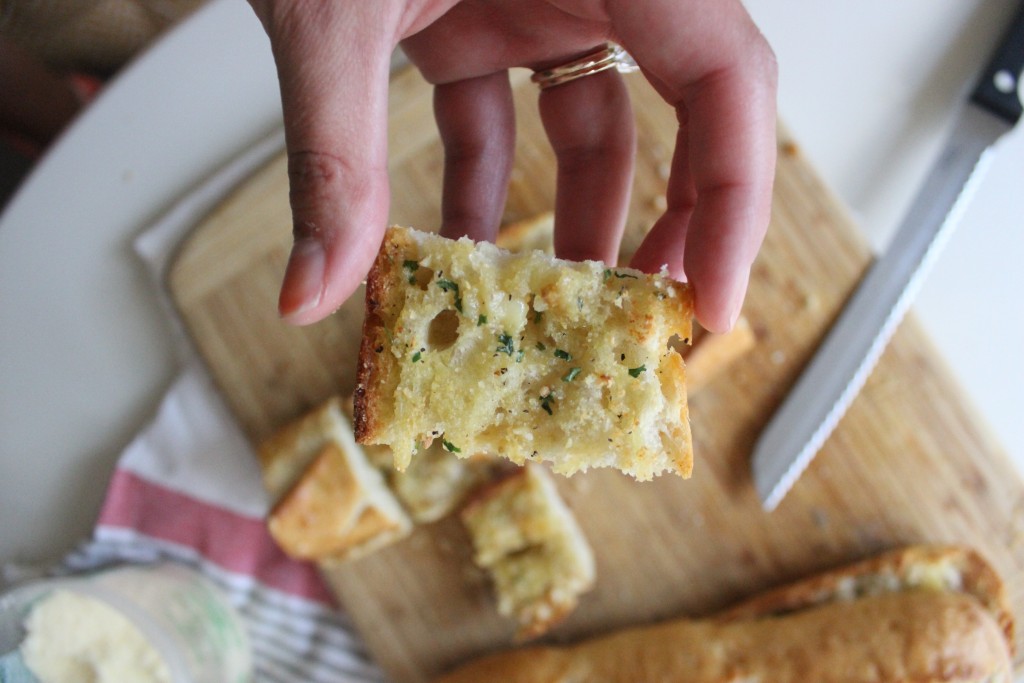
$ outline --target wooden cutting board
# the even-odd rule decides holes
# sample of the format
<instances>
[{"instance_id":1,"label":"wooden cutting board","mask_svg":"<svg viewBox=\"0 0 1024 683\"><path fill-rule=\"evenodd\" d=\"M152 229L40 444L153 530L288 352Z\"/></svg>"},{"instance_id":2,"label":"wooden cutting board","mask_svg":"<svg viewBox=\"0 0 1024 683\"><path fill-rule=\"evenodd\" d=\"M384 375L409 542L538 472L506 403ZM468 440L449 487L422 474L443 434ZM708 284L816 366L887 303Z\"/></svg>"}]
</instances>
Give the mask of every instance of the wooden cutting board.
<instances>
[{"instance_id":1,"label":"wooden cutting board","mask_svg":"<svg viewBox=\"0 0 1024 683\"><path fill-rule=\"evenodd\" d=\"M690 401L695 461L693 479L662 478L642 485L612 472L594 472L559 481L596 552L598 583L574 615L550 636L551 640L574 639L614 628L679 615L703 615L766 587L898 545L929 541L968 543L982 550L1005 576L1016 617L1024 617L1024 486L1010 462L980 423L927 338L911 317L902 325L859 398L797 486L773 514L763 513L752 486L749 463L752 444L869 263L870 254L843 207L817 177L793 140L781 134L772 225L752 274L745 314L757 334L758 346ZM284 160L278 159L246 181L198 226L176 257L169 284L183 320L240 424L254 443L332 394L352 392L363 309L361 294L325 322L299 329L280 323L274 308L290 241L290 221ZM417 683L475 654L511 645L512 626L496 615L486 579L470 566L468 540L457 521L450 519L419 529L405 541L326 575L383 668L398 683ZM390 155L394 222L426 228L438 224L442 155L432 118L430 90L414 72L404 72L392 82ZM631 252L657 214L675 134L675 116L638 76L630 78L640 143L635 192L623 252ZM507 222L531 216L554 206L554 165L535 110L536 92L521 74L514 75L519 126L516 162L506 213Z\"/></svg>"}]
</instances>

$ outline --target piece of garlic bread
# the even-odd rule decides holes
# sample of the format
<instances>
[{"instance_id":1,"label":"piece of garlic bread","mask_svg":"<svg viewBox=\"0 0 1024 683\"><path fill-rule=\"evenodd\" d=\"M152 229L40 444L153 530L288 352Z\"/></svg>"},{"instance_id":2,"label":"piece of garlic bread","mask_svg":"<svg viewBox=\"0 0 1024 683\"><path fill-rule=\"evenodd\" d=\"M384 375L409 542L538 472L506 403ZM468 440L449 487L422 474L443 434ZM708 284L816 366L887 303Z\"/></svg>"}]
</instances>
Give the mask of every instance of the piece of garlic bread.
<instances>
[{"instance_id":1,"label":"piece of garlic bread","mask_svg":"<svg viewBox=\"0 0 1024 683\"><path fill-rule=\"evenodd\" d=\"M397 469L405 469L416 451L439 438L447 450L465 456L483 453L498 454L515 462L548 461L556 473L568 474L594 467L615 467L643 481L666 471L689 477L693 465L683 361L669 343L674 338L687 340L691 332L692 298L690 287L665 277L593 262L568 262L536 251L514 254L485 243L449 239L406 228L390 228L367 281L367 303L355 401L356 435L361 443L391 446Z\"/></svg>"}]
</instances>

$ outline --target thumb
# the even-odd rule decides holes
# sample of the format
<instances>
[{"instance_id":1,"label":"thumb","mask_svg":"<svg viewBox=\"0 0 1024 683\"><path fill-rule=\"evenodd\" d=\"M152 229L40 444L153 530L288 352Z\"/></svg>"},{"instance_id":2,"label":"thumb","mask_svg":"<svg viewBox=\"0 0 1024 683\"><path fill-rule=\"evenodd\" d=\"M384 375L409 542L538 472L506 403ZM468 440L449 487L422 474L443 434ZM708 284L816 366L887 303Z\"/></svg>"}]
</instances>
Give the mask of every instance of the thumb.
<instances>
[{"instance_id":1,"label":"thumb","mask_svg":"<svg viewBox=\"0 0 1024 683\"><path fill-rule=\"evenodd\" d=\"M387 104L390 58L395 45L396 13L391 2L302 2L252 3L269 36L280 83L286 142L294 240L279 297L279 312L285 320L299 325L319 321L336 309L359 287L378 249L386 225L389 206L387 167Z\"/></svg>"}]
</instances>

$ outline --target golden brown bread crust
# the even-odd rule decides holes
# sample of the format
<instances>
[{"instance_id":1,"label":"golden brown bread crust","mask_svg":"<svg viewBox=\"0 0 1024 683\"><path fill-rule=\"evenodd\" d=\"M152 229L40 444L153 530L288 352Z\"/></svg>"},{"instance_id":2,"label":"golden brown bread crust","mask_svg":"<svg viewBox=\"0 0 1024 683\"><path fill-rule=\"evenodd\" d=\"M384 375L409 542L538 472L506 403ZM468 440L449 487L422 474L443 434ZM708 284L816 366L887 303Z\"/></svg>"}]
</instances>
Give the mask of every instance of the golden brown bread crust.
<instances>
[{"instance_id":1,"label":"golden brown bread crust","mask_svg":"<svg viewBox=\"0 0 1024 683\"><path fill-rule=\"evenodd\" d=\"M951 545L919 545L896 549L759 594L717 615L721 621L749 619L792 612L827 602L848 601L860 596L911 588L935 591L953 591L970 595L984 607L1004 632L1006 641L1012 647L1015 642L1013 617L1008 607L1003 582L992 566L975 549Z\"/></svg>"},{"instance_id":2,"label":"golden brown bread crust","mask_svg":"<svg viewBox=\"0 0 1024 683\"><path fill-rule=\"evenodd\" d=\"M393 262L401 259L401 254L406 248L408 241L396 237L385 240L367 276L365 296L365 313L358 362L356 388L354 394L354 429L356 442L365 443L370 434L380 431L386 418L381 411L381 393L367 391L368 387L394 387L398 380L393 376L397 368L392 364L376 362L376 357L382 354L388 342L387 333L383 320L386 313L385 306L394 301L394 281L385 276Z\"/></svg>"},{"instance_id":3,"label":"golden brown bread crust","mask_svg":"<svg viewBox=\"0 0 1024 683\"><path fill-rule=\"evenodd\" d=\"M845 604L833 603L779 617L729 622L680 620L647 627L631 629L566 648L533 647L483 658L438 679L438 683L479 683L486 680L507 683L725 683L756 681L776 683L1009 683L1010 663L1000 628L971 596L916 591L872 596Z\"/></svg>"},{"instance_id":4,"label":"golden brown bread crust","mask_svg":"<svg viewBox=\"0 0 1024 683\"><path fill-rule=\"evenodd\" d=\"M356 443L339 397L332 398L286 424L259 445L258 453L264 484L274 504L267 518L268 529L283 550L292 557L333 562L353 559L403 537L411 531L411 522L392 493L387 488L381 474L369 461L366 454Z\"/></svg>"},{"instance_id":5,"label":"golden brown bread crust","mask_svg":"<svg viewBox=\"0 0 1024 683\"><path fill-rule=\"evenodd\" d=\"M375 507L366 505L366 492L346 462L345 456L334 443L325 446L296 483L275 505L268 517L268 529L284 552L293 558L309 560L346 557L375 537L400 533L402 525L401 521L385 515Z\"/></svg>"},{"instance_id":6,"label":"golden brown bread crust","mask_svg":"<svg viewBox=\"0 0 1024 683\"><path fill-rule=\"evenodd\" d=\"M486 656L438 679L438 683L499 680L511 683L574 683L593 680L605 683L736 683L740 681L788 682L957 683L1011 683L1013 619L1006 606L1003 585L995 570L972 549L952 546L909 546L761 594L715 617L697 621L684 619L629 629L567 647L534 647Z\"/></svg>"},{"instance_id":7,"label":"golden brown bread crust","mask_svg":"<svg viewBox=\"0 0 1024 683\"><path fill-rule=\"evenodd\" d=\"M331 423L341 407L337 398L332 398L311 410L283 425L259 444L257 453L263 484L272 502L276 501L294 484L322 450L324 444L330 437Z\"/></svg>"}]
</instances>

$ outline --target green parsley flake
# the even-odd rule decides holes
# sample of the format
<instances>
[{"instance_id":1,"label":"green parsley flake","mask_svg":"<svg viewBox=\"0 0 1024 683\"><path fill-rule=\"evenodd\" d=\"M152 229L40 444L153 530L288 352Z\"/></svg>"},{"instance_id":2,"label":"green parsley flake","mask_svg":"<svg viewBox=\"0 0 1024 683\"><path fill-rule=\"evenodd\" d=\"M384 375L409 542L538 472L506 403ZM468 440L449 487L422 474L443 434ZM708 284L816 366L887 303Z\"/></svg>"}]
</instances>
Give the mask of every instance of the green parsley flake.
<instances>
[{"instance_id":1,"label":"green parsley flake","mask_svg":"<svg viewBox=\"0 0 1024 683\"><path fill-rule=\"evenodd\" d=\"M450 442L446 440L442 439L442 444L445 450L454 453L461 453L461 449L456 446Z\"/></svg>"},{"instance_id":2,"label":"green parsley flake","mask_svg":"<svg viewBox=\"0 0 1024 683\"><path fill-rule=\"evenodd\" d=\"M536 344L536 349L540 351L542 351L546 350L546 349L545 345L541 342L538 341Z\"/></svg>"},{"instance_id":3,"label":"green parsley flake","mask_svg":"<svg viewBox=\"0 0 1024 683\"><path fill-rule=\"evenodd\" d=\"M563 360L570 361L572 360L572 356L567 352L561 349L556 349L554 352L554 356Z\"/></svg>"},{"instance_id":4,"label":"green parsley flake","mask_svg":"<svg viewBox=\"0 0 1024 683\"><path fill-rule=\"evenodd\" d=\"M554 415L551 407L551 403L554 399L553 395L550 393L540 397L541 407L550 415Z\"/></svg>"},{"instance_id":5,"label":"green parsley flake","mask_svg":"<svg viewBox=\"0 0 1024 683\"><path fill-rule=\"evenodd\" d=\"M479 314L477 322L477 326L481 326L487 323L487 316L483 314Z\"/></svg>"},{"instance_id":6,"label":"green parsley flake","mask_svg":"<svg viewBox=\"0 0 1024 683\"><path fill-rule=\"evenodd\" d=\"M639 279L638 276L632 274L615 272L615 277L621 279L626 278L635 279Z\"/></svg>"},{"instance_id":7,"label":"green parsley flake","mask_svg":"<svg viewBox=\"0 0 1024 683\"><path fill-rule=\"evenodd\" d=\"M510 356L514 353L514 340L508 333L503 333L498 335L499 345L496 349L497 352L505 353Z\"/></svg>"},{"instance_id":8,"label":"green parsley flake","mask_svg":"<svg viewBox=\"0 0 1024 683\"><path fill-rule=\"evenodd\" d=\"M444 279L440 279L436 282L443 291L447 292L451 291L454 295L454 304L456 309L459 313L463 313L462 301L458 284L450 280Z\"/></svg>"},{"instance_id":9,"label":"green parsley flake","mask_svg":"<svg viewBox=\"0 0 1024 683\"><path fill-rule=\"evenodd\" d=\"M581 372L581 368L577 367L572 367L569 371L562 379L565 382L570 382L574 380Z\"/></svg>"},{"instance_id":10,"label":"green parsley flake","mask_svg":"<svg viewBox=\"0 0 1024 683\"><path fill-rule=\"evenodd\" d=\"M606 283L613 273L610 269L605 269L603 272L603 281Z\"/></svg>"},{"instance_id":11,"label":"green parsley flake","mask_svg":"<svg viewBox=\"0 0 1024 683\"><path fill-rule=\"evenodd\" d=\"M420 267L418 262L413 260L405 260L403 263L403 268L409 272L408 279L409 284L416 284L416 278L415 273Z\"/></svg>"},{"instance_id":12,"label":"green parsley flake","mask_svg":"<svg viewBox=\"0 0 1024 683\"><path fill-rule=\"evenodd\" d=\"M420 361L422 356L422 351L418 351L412 356L411 360L412 364Z\"/></svg>"},{"instance_id":13,"label":"green parsley flake","mask_svg":"<svg viewBox=\"0 0 1024 683\"><path fill-rule=\"evenodd\" d=\"M640 374L646 371L645 364L635 368L628 369L628 374L634 378L638 378Z\"/></svg>"}]
</instances>

